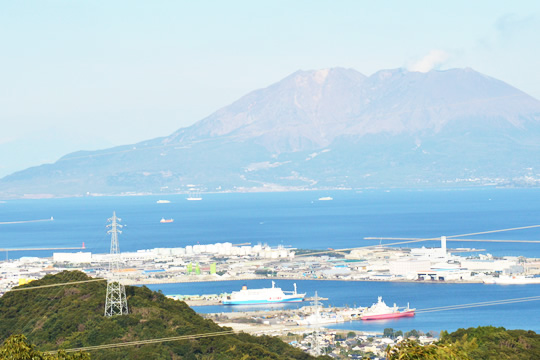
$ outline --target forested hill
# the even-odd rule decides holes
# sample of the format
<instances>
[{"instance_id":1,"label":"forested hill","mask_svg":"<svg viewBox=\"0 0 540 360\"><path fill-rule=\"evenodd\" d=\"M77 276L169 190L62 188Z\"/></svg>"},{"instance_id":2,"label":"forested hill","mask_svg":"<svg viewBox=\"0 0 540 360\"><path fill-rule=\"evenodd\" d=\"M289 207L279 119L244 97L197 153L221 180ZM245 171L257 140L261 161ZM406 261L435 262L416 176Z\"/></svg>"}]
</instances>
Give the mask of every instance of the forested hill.
<instances>
[{"instance_id":1,"label":"forested hill","mask_svg":"<svg viewBox=\"0 0 540 360\"><path fill-rule=\"evenodd\" d=\"M232 329L220 327L210 320L203 319L184 303L166 298L163 294L152 291L145 287L127 286L126 291L130 315L105 317L104 312L106 289L106 281L53 287L46 287L34 290L22 291L10 291L0 298L0 343L4 342L10 335L22 333L41 351L73 348L133 341L226 331ZM91 359L184 359L188 360L213 359L315 359L309 355L290 346L277 338L265 336L257 337L245 334L235 334L180 341L175 341L112 349L91 351ZM78 271L65 271L56 275L49 275L23 286L28 287L88 280L93 279Z\"/></svg>"},{"instance_id":2,"label":"forested hill","mask_svg":"<svg viewBox=\"0 0 540 360\"><path fill-rule=\"evenodd\" d=\"M519 330L507 330L503 327L481 326L476 328L460 329L452 333L442 332L439 341L425 346L420 344L415 340L407 339L388 349L386 355L388 360L402 360L406 359L415 360L530 360L540 359L540 335L533 331Z\"/></svg>"}]
</instances>

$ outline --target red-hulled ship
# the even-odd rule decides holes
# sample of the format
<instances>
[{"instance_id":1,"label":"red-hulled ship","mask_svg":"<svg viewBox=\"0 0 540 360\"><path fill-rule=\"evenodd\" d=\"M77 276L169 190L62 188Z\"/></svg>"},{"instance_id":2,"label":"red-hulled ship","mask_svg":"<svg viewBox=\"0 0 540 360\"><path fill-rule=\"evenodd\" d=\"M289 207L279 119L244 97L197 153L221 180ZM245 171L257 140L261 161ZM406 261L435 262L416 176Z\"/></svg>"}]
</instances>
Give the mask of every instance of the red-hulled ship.
<instances>
[{"instance_id":1,"label":"red-hulled ship","mask_svg":"<svg viewBox=\"0 0 540 360\"><path fill-rule=\"evenodd\" d=\"M370 307L365 310L360 317L363 320L376 320L391 319L405 317L411 317L415 315L415 309L410 309L408 305L405 309L400 311L396 304L392 307L387 306L380 296L378 298L378 302L374 304Z\"/></svg>"}]
</instances>

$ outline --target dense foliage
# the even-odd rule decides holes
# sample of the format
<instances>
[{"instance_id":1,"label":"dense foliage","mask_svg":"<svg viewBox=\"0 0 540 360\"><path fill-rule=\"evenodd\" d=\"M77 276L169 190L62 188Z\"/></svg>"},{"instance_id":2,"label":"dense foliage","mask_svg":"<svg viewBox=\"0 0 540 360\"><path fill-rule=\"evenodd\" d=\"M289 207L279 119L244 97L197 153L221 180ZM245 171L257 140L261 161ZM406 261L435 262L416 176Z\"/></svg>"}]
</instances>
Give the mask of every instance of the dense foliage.
<instances>
[{"instance_id":1,"label":"dense foliage","mask_svg":"<svg viewBox=\"0 0 540 360\"><path fill-rule=\"evenodd\" d=\"M488 326L465 329L460 329L452 333L443 332L439 341L429 345L423 346L416 341L407 339L395 346L387 348L387 360L394 360L470 360L527 360L540 359L540 336L533 331L517 330L510 330Z\"/></svg>"},{"instance_id":2,"label":"dense foliage","mask_svg":"<svg viewBox=\"0 0 540 360\"><path fill-rule=\"evenodd\" d=\"M469 356L468 350L475 347L474 341L472 342L460 343L459 345L455 344L443 344L437 343L426 345L422 345L414 340L406 339L395 346L387 348L386 356L387 360L470 360L474 359Z\"/></svg>"},{"instance_id":3,"label":"dense foliage","mask_svg":"<svg viewBox=\"0 0 540 360\"><path fill-rule=\"evenodd\" d=\"M473 340L477 343L477 347L468 351L471 359L480 360L489 359L522 360L527 360L540 359L540 335L533 331L519 330L507 330L502 327L497 327L487 326L483 327L461 329L449 334L445 332L441 334L440 344L455 344Z\"/></svg>"},{"instance_id":4,"label":"dense foliage","mask_svg":"<svg viewBox=\"0 0 540 360\"><path fill-rule=\"evenodd\" d=\"M24 335L11 335L0 347L0 359L19 360L89 360L90 358L89 354L80 352L73 354L67 354L62 351L54 355L41 352L35 349L35 346L29 343Z\"/></svg>"},{"instance_id":5,"label":"dense foliage","mask_svg":"<svg viewBox=\"0 0 540 360\"><path fill-rule=\"evenodd\" d=\"M126 291L130 315L104 317L106 282L90 282L82 284L48 287L25 291L10 291L0 298L0 341L3 341L13 334L23 334L42 351L76 348L96 345L224 331L231 329L221 327L210 320L203 319L184 303L167 298L161 293L152 291L145 287L127 286ZM92 351L91 359L184 359L188 360L209 359L312 359L309 355L286 344L277 338L265 336L257 337L244 334L237 334L204 338ZM77 271L66 272L47 276L22 287L34 287L43 285L90 280L85 274Z\"/></svg>"}]
</instances>

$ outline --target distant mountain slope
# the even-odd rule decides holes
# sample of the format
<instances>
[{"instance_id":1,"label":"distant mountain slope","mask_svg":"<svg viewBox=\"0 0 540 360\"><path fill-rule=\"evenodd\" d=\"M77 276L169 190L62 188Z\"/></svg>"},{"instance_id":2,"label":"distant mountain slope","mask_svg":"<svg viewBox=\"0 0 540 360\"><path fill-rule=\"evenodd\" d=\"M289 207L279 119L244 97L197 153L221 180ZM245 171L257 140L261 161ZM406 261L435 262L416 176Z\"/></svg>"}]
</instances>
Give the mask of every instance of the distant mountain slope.
<instances>
[{"instance_id":1,"label":"distant mountain slope","mask_svg":"<svg viewBox=\"0 0 540 360\"><path fill-rule=\"evenodd\" d=\"M127 286L126 291L130 315L104 317L106 282L91 282L88 283L58 287L47 287L36 290L9 292L0 297L0 344L13 333L23 333L39 350L47 351L126 342L226 331L231 329L221 327L210 320L203 319L183 302L172 300L157 292L150 291L147 287ZM263 336L257 337L244 334L236 334L202 338L195 340L174 341L136 346L91 351L91 359L183 359L187 360L206 359L234 360L239 359L310 359L314 358L274 337ZM30 283L26 287L90 280L85 274L77 271L71 272L65 271L56 275L50 275Z\"/></svg>"},{"instance_id":2,"label":"distant mountain slope","mask_svg":"<svg viewBox=\"0 0 540 360\"><path fill-rule=\"evenodd\" d=\"M164 141L191 141L207 137L228 136L243 140L263 137L271 141L263 142L271 150L279 152L306 150L306 146L276 148L275 139L294 138L297 134L309 139L315 148L327 146L337 137L345 135L360 137L369 134L389 133L396 134L436 133L441 131L449 121L465 118L502 118L512 126L522 128L531 121L537 124L540 120L540 103L524 93L502 82L469 69L457 69L445 71L432 71L427 73L411 72L401 69L380 71L368 78L355 70L335 69L295 73L276 84L264 89L255 91L187 129L180 129Z\"/></svg>"},{"instance_id":3,"label":"distant mountain slope","mask_svg":"<svg viewBox=\"0 0 540 360\"><path fill-rule=\"evenodd\" d=\"M358 113L362 106L361 99L363 95L362 85L367 77L353 70L337 68L314 71L298 71L279 82L267 88L254 91L228 106L218 111L189 128L180 130L166 138L165 142L186 142L212 137L227 136L238 141L253 139L257 143L264 145L268 150L280 153L327 146L344 129L339 125L350 120Z\"/></svg>"},{"instance_id":4,"label":"distant mountain slope","mask_svg":"<svg viewBox=\"0 0 540 360\"><path fill-rule=\"evenodd\" d=\"M538 186L540 179L540 102L506 83L489 77L470 69L456 69L423 73L397 69L380 71L368 77L350 69L336 68L327 70L299 71L268 87L254 91L189 127L180 129L169 136L130 145L92 152L80 152L67 155L55 163L27 169L0 179L0 197L34 196L73 196L98 193L106 194L177 191L187 191L187 184L197 184L202 191L255 191L336 188L439 186L485 185Z\"/></svg>"}]
</instances>

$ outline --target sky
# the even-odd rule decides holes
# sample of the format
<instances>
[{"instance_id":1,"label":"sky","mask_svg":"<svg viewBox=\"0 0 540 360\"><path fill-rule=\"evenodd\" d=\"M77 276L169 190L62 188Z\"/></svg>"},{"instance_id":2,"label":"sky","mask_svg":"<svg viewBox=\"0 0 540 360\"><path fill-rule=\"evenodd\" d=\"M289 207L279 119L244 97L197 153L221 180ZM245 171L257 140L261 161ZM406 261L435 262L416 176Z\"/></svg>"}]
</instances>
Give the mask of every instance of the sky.
<instances>
[{"instance_id":1,"label":"sky","mask_svg":"<svg viewBox=\"0 0 540 360\"><path fill-rule=\"evenodd\" d=\"M266 0L189 1L141 0L118 1L25 0L0 2L0 177L33 166L54 162L67 153L82 150L93 150L133 143L171 134L180 128L189 126L253 90L269 86L296 71L337 67L352 68L368 76L382 69L406 68L413 72L468 67L512 85L540 100L540 1L458 0L453 1L385 0L376 1Z\"/></svg>"}]
</instances>

